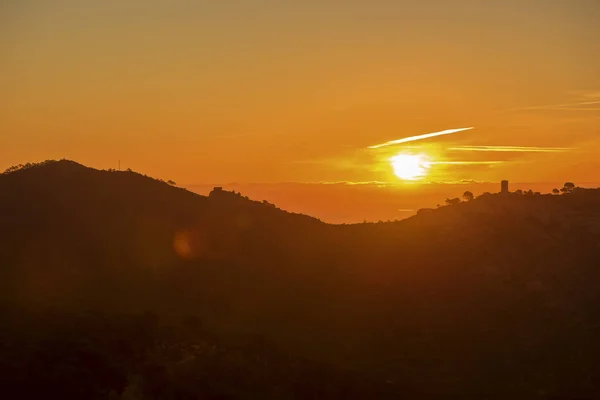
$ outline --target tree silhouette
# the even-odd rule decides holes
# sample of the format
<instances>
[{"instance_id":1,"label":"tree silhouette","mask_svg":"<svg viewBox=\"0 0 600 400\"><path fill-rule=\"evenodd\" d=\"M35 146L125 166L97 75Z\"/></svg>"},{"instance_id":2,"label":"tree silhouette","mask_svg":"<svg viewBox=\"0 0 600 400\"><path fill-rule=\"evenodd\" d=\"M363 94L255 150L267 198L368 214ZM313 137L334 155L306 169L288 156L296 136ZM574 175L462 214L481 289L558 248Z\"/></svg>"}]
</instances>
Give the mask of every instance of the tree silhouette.
<instances>
[{"instance_id":1,"label":"tree silhouette","mask_svg":"<svg viewBox=\"0 0 600 400\"><path fill-rule=\"evenodd\" d=\"M556 195L560 193L559 189L555 188L552 190L552 192L555 196Z\"/></svg>"},{"instance_id":2,"label":"tree silhouette","mask_svg":"<svg viewBox=\"0 0 600 400\"><path fill-rule=\"evenodd\" d=\"M565 182L563 186L564 187L560 189L561 192L566 193L572 193L575 188L575 184L571 182Z\"/></svg>"},{"instance_id":3,"label":"tree silhouette","mask_svg":"<svg viewBox=\"0 0 600 400\"><path fill-rule=\"evenodd\" d=\"M474 196L472 192L468 191L465 191L463 194L463 198L465 201L469 201L473 200Z\"/></svg>"},{"instance_id":4,"label":"tree silhouette","mask_svg":"<svg viewBox=\"0 0 600 400\"><path fill-rule=\"evenodd\" d=\"M460 203L460 199L458 198L451 198L453 199L447 198L445 201L446 204L449 205L455 205Z\"/></svg>"},{"instance_id":5,"label":"tree silhouette","mask_svg":"<svg viewBox=\"0 0 600 400\"><path fill-rule=\"evenodd\" d=\"M516 190L514 193L517 195L523 195L523 191L520 189Z\"/></svg>"}]
</instances>

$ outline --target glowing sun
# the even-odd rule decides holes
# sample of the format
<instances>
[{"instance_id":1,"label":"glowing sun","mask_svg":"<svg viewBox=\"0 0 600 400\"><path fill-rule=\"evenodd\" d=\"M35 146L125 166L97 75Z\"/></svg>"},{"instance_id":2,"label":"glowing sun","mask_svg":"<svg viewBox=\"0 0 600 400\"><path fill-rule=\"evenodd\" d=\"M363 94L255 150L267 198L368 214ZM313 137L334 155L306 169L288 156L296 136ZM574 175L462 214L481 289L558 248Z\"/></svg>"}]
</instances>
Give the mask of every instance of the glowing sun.
<instances>
[{"instance_id":1,"label":"glowing sun","mask_svg":"<svg viewBox=\"0 0 600 400\"><path fill-rule=\"evenodd\" d=\"M391 164L395 175L402 180L417 180L423 178L426 174L430 166L430 161L428 157L424 155L398 154L390 159Z\"/></svg>"}]
</instances>

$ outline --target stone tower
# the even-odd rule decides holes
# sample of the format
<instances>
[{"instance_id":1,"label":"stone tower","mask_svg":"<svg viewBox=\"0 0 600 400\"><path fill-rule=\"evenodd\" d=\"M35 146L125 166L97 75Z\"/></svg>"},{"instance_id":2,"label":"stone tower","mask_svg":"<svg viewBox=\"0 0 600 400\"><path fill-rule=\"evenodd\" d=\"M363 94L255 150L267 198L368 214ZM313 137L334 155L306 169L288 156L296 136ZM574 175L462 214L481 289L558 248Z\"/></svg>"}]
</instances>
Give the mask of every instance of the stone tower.
<instances>
[{"instance_id":1,"label":"stone tower","mask_svg":"<svg viewBox=\"0 0 600 400\"><path fill-rule=\"evenodd\" d=\"M504 180L502 181L501 182L501 194L508 194L509 192L509 184L508 180Z\"/></svg>"}]
</instances>

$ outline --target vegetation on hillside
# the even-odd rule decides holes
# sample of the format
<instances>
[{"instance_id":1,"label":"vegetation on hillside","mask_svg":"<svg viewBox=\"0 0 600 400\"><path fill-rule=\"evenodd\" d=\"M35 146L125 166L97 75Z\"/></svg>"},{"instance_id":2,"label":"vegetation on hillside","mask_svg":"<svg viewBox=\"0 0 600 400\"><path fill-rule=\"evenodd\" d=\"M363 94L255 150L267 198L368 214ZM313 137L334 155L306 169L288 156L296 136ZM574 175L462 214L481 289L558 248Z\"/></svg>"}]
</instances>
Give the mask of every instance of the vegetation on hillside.
<instances>
[{"instance_id":1,"label":"vegetation on hillside","mask_svg":"<svg viewBox=\"0 0 600 400\"><path fill-rule=\"evenodd\" d=\"M600 394L597 366L600 358L600 294L595 286L600 276L600 190L564 185L562 195L484 194L476 198L465 192L462 200L398 222L334 226L229 192L213 192L208 198L132 172L96 171L66 160L16 170L0 176L0 220L5 234L0 245L0 309L4 323L0 344L0 374L13 398L35 398L46 392L61 398L183 399L208 398L489 398L597 398Z\"/></svg>"}]
</instances>

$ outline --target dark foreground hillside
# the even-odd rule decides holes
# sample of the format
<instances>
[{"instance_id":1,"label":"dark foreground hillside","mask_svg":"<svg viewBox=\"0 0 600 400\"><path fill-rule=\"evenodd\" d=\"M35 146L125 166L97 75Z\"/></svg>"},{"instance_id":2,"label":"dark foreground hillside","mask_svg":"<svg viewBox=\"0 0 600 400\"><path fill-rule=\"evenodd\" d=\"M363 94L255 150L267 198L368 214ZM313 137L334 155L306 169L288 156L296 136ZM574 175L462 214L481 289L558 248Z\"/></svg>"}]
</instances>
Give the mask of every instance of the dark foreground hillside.
<instances>
[{"instance_id":1,"label":"dark foreground hillside","mask_svg":"<svg viewBox=\"0 0 600 400\"><path fill-rule=\"evenodd\" d=\"M600 191L580 189L560 196L487 195L468 202L425 212L407 220L393 223L332 226L306 216L288 213L266 203L250 201L238 194L216 191L206 198L132 172L99 171L61 160L0 175L0 264L0 295L4 326L0 343L0 375L11 398L39 398L42 393L55 393L57 398L183 399L226 398L356 398L591 399L600 397L600 291Z\"/></svg>"}]
</instances>

